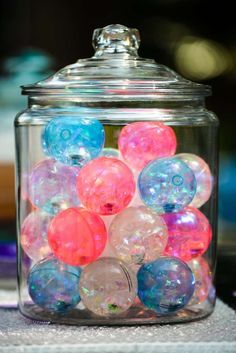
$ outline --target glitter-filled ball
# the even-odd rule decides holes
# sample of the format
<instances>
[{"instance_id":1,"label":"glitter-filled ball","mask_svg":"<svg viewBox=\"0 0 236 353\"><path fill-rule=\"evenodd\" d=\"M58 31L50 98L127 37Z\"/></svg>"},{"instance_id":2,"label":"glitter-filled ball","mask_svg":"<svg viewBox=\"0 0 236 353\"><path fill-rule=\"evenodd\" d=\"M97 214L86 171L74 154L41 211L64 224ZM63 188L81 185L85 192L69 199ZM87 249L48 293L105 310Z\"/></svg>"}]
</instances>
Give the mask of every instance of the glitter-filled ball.
<instances>
[{"instance_id":1,"label":"glitter-filled ball","mask_svg":"<svg viewBox=\"0 0 236 353\"><path fill-rule=\"evenodd\" d=\"M37 263L30 271L28 278L28 288L29 294L35 304L48 311L62 314L67 312L74 308L80 301L79 286L79 282L81 274L81 269L78 267L74 267L63 264L53 257L49 257Z\"/></svg>"},{"instance_id":2,"label":"glitter-filled ball","mask_svg":"<svg viewBox=\"0 0 236 353\"><path fill-rule=\"evenodd\" d=\"M202 257L197 257L199 258L195 258L188 262L188 265L191 269L194 275L195 279L195 288L194 293L189 303L189 305L195 305L204 302L207 298L210 291L213 285L212 282L212 274L208 264L206 260Z\"/></svg>"},{"instance_id":3,"label":"glitter-filled ball","mask_svg":"<svg viewBox=\"0 0 236 353\"><path fill-rule=\"evenodd\" d=\"M162 255L166 246L168 237L167 228L162 218L156 213L144 206L140 206L138 207L129 207L125 209L115 217L110 226L109 231L109 241L117 256L128 263L135 264L140 264L151 261Z\"/></svg>"},{"instance_id":4,"label":"glitter-filled ball","mask_svg":"<svg viewBox=\"0 0 236 353\"><path fill-rule=\"evenodd\" d=\"M196 155L188 153L182 153L175 156L179 158L182 160L190 167L194 174L196 179L197 185L196 193L193 199L189 205L198 208L202 206L203 204L207 202L210 197L212 191L213 183L213 177L212 177L210 169L208 165L203 159Z\"/></svg>"},{"instance_id":5,"label":"glitter-filled ball","mask_svg":"<svg viewBox=\"0 0 236 353\"><path fill-rule=\"evenodd\" d=\"M161 314L168 314L181 309L187 305L193 295L195 284L194 276L190 268L183 262L177 258L169 257L162 257L154 261L143 265L142 265L137 274L138 282L138 295L143 304L149 308L154 310Z\"/></svg>"},{"instance_id":6,"label":"glitter-filled ball","mask_svg":"<svg viewBox=\"0 0 236 353\"><path fill-rule=\"evenodd\" d=\"M78 196L83 204L90 210L102 215L109 215L118 213L130 203L135 191L135 183L133 175L130 169L121 161L115 158L109 157L101 157L91 161L81 169L78 176L77 183Z\"/></svg>"},{"instance_id":7,"label":"glitter-filled ball","mask_svg":"<svg viewBox=\"0 0 236 353\"><path fill-rule=\"evenodd\" d=\"M105 147L106 148L103 148L101 155L107 157L111 157L119 159L120 157L120 153L118 149Z\"/></svg>"},{"instance_id":8,"label":"glitter-filled ball","mask_svg":"<svg viewBox=\"0 0 236 353\"><path fill-rule=\"evenodd\" d=\"M178 212L170 214L166 214L162 215L163 218L167 226L169 235L167 245L165 251L166 255L178 257L184 261L188 261L203 254L207 249L210 243L212 236L212 232L211 227L208 220L204 214L197 209L192 207L186 207L186 208Z\"/></svg>"},{"instance_id":9,"label":"glitter-filled ball","mask_svg":"<svg viewBox=\"0 0 236 353\"><path fill-rule=\"evenodd\" d=\"M48 229L50 221L52 220L52 216L40 210L37 210L30 213L24 220L21 227L21 234L20 239L21 245L26 254L33 260L37 261L46 257L52 253L51 249L48 243L47 234Z\"/></svg>"},{"instance_id":10,"label":"glitter-filled ball","mask_svg":"<svg viewBox=\"0 0 236 353\"><path fill-rule=\"evenodd\" d=\"M172 128L160 122L156 122L137 122L126 125L121 131L118 142L119 149L125 161L133 168L137 170L141 170L145 166L151 161L157 158L171 156L175 154L176 148L176 137L174 132Z\"/></svg>"},{"instance_id":11,"label":"glitter-filled ball","mask_svg":"<svg viewBox=\"0 0 236 353\"><path fill-rule=\"evenodd\" d=\"M83 303L89 310L98 315L103 316L112 316L117 315L127 310L133 303L137 293L137 280L135 274L127 266L124 262L115 258L105 257L99 259L96 261L85 267L81 276L80 285L80 293Z\"/></svg>"},{"instance_id":12,"label":"glitter-filled ball","mask_svg":"<svg viewBox=\"0 0 236 353\"><path fill-rule=\"evenodd\" d=\"M46 126L42 136L42 142L45 153L59 161L68 165L81 167L90 160L97 157L100 153L103 147L105 138L104 128L100 122L93 118L86 118L71 116L70 118L61 116L63 117L57 117L51 120Z\"/></svg>"},{"instance_id":13,"label":"glitter-filled ball","mask_svg":"<svg viewBox=\"0 0 236 353\"><path fill-rule=\"evenodd\" d=\"M60 260L70 265L77 266L87 264L97 259L96 258L101 254L105 247L107 239L107 233L105 225L101 218L96 214L81 207L82 208L68 208L67 210L63 211L56 215L50 224L48 232L48 240L51 248L55 256Z\"/></svg>"},{"instance_id":14,"label":"glitter-filled ball","mask_svg":"<svg viewBox=\"0 0 236 353\"><path fill-rule=\"evenodd\" d=\"M29 199L33 205L51 214L55 214L62 210L72 206L78 206L80 202L77 195L76 186L77 175L78 173L77 168L66 166L52 159L45 159L34 166L29 178Z\"/></svg>"},{"instance_id":15,"label":"glitter-filled ball","mask_svg":"<svg viewBox=\"0 0 236 353\"><path fill-rule=\"evenodd\" d=\"M175 212L181 209L192 201L196 191L196 179L191 169L181 160L174 157L157 159L149 163L142 171L139 176L138 181L139 190L141 198L146 205L159 213L164 213Z\"/></svg>"}]
</instances>

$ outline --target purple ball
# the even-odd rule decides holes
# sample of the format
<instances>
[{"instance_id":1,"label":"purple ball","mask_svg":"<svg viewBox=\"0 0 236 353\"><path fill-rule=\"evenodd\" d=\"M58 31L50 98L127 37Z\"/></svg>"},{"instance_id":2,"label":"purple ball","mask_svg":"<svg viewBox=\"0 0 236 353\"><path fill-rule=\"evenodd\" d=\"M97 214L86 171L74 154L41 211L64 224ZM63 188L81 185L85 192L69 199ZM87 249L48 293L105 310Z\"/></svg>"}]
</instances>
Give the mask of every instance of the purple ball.
<instances>
[{"instance_id":1,"label":"purple ball","mask_svg":"<svg viewBox=\"0 0 236 353\"><path fill-rule=\"evenodd\" d=\"M60 211L72 206L79 206L80 202L77 196L76 186L76 182L78 171L75 167L70 167L62 164L52 159L45 159L34 166L29 178L29 198L32 204L50 214L56 214Z\"/></svg>"}]
</instances>

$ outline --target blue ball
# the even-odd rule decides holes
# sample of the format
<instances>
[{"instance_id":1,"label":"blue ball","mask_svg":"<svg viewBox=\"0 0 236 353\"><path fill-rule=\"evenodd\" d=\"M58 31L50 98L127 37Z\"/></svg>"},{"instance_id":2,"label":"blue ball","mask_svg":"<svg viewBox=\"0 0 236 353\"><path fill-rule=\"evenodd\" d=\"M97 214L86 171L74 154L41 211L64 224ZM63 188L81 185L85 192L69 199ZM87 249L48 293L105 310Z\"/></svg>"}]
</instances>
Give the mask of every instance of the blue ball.
<instances>
[{"instance_id":1,"label":"blue ball","mask_svg":"<svg viewBox=\"0 0 236 353\"><path fill-rule=\"evenodd\" d=\"M80 267L75 267L59 262L55 257L49 257L42 260L35 265L34 265L29 274L28 279L28 286L29 294L35 304L48 311L63 314L74 308L81 300L79 292L79 282L82 271Z\"/></svg>"},{"instance_id":2,"label":"blue ball","mask_svg":"<svg viewBox=\"0 0 236 353\"><path fill-rule=\"evenodd\" d=\"M143 265L142 265L137 274L138 282L138 295L143 304L149 308L152 309L161 314L168 314L177 311L186 306L193 294L195 286L195 278L190 268L182 261L173 257L162 257L154 261Z\"/></svg>"},{"instance_id":3,"label":"blue ball","mask_svg":"<svg viewBox=\"0 0 236 353\"><path fill-rule=\"evenodd\" d=\"M99 156L104 145L105 135L103 125L97 120L93 118L69 117L56 117L47 124L42 135L42 142L44 150L46 154L65 164L72 166L77 166L82 167L90 160Z\"/></svg>"},{"instance_id":4,"label":"blue ball","mask_svg":"<svg viewBox=\"0 0 236 353\"><path fill-rule=\"evenodd\" d=\"M191 202L196 192L196 180L193 172L187 165L187 164L178 158L174 157L166 158L157 159L149 163L141 172L138 179L138 185L141 198L146 205L159 213L166 213L175 212L183 208Z\"/></svg>"}]
</instances>

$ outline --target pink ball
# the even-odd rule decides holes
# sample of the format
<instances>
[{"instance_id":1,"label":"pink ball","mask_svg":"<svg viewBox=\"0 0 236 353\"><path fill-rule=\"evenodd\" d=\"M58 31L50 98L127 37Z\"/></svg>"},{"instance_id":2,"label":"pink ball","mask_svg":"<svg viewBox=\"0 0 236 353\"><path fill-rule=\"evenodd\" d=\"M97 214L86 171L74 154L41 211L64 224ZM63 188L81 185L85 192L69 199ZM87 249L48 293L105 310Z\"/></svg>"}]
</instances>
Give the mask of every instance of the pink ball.
<instances>
[{"instance_id":1,"label":"pink ball","mask_svg":"<svg viewBox=\"0 0 236 353\"><path fill-rule=\"evenodd\" d=\"M121 131L118 142L119 149L125 161L133 168L137 170L141 170L145 166L151 161L157 158L165 157L174 155L176 150L176 137L174 132L172 128L160 122L156 122L137 122L126 125Z\"/></svg>"},{"instance_id":2,"label":"pink ball","mask_svg":"<svg viewBox=\"0 0 236 353\"><path fill-rule=\"evenodd\" d=\"M191 203L190 202L190 206L198 208L202 206L203 204L207 202L210 197L212 191L213 183L213 177L212 177L210 169L208 165L203 159L198 156L194 154L186 153L182 153L175 156L177 157L184 161L194 173L196 179L197 185L196 193Z\"/></svg>"},{"instance_id":3,"label":"pink ball","mask_svg":"<svg viewBox=\"0 0 236 353\"><path fill-rule=\"evenodd\" d=\"M185 261L189 261L193 258L197 257L203 254L207 249L210 243L212 236L212 231L208 220L203 213L196 209L192 207L187 207L182 210L178 212L174 213L168 213L161 215L166 223L168 230L169 235L167 245L165 251L165 255L170 256L177 257Z\"/></svg>"},{"instance_id":4,"label":"pink ball","mask_svg":"<svg viewBox=\"0 0 236 353\"><path fill-rule=\"evenodd\" d=\"M103 221L98 215L83 208L69 208L56 215L50 224L48 232L48 241L55 256L61 261L74 266L85 265L97 259L103 251L105 247L107 239L107 232Z\"/></svg>"},{"instance_id":5,"label":"pink ball","mask_svg":"<svg viewBox=\"0 0 236 353\"><path fill-rule=\"evenodd\" d=\"M207 298L210 291L213 285L212 282L212 274L208 264L206 260L202 257L198 257L191 260L188 264L194 275L195 279L195 288L194 293L189 303L189 305L195 305L204 302Z\"/></svg>"},{"instance_id":6,"label":"pink ball","mask_svg":"<svg viewBox=\"0 0 236 353\"><path fill-rule=\"evenodd\" d=\"M115 158L107 157L101 157L91 161L83 167L79 173L77 180L77 188L79 197L84 206L93 211L102 215L110 215L118 213L130 203L135 191L135 183L133 175L130 169L121 161Z\"/></svg>"},{"instance_id":7,"label":"pink ball","mask_svg":"<svg viewBox=\"0 0 236 353\"><path fill-rule=\"evenodd\" d=\"M52 253L52 252L48 243L47 234L48 229L51 219L52 221L52 216L40 210L38 210L30 213L24 220L21 227L21 245L26 254L33 260L37 261L42 259Z\"/></svg>"}]
</instances>

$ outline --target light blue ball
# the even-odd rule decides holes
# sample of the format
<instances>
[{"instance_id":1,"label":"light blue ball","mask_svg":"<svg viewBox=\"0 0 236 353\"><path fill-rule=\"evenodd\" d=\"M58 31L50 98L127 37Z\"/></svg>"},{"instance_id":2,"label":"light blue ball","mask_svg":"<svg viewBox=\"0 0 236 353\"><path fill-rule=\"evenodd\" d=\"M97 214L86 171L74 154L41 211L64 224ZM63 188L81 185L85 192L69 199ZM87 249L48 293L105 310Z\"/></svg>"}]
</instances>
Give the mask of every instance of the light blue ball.
<instances>
[{"instance_id":1,"label":"light blue ball","mask_svg":"<svg viewBox=\"0 0 236 353\"><path fill-rule=\"evenodd\" d=\"M51 120L45 127L42 137L42 142L44 150L46 154L65 164L72 166L77 166L82 167L89 161L99 156L104 145L105 138L105 134L103 126L99 121L93 118L88 118L74 117L57 117Z\"/></svg>"},{"instance_id":2,"label":"light blue ball","mask_svg":"<svg viewBox=\"0 0 236 353\"><path fill-rule=\"evenodd\" d=\"M185 162L176 157L172 157L166 158L157 159L149 163L141 172L138 179L138 185L141 198L146 205L159 213L166 213L175 212L183 208L191 202L196 192L196 180L193 171L189 168Z\"/></svg>"},{"instance_id":3,"label":"light blue ball","mask_svg":"<svg viewBox=\"0 0 236 353\"><path fill-rule=\"evenodd\" d=\"M50 312L60 313L62 314L67 312L74 308L81 300L79 292L79 282L82 270L78 267L71 266L60 262L55 257L49 257L42 260L35 265L34 265L29 274L28 279L28 288L29 294L35 304Z\"/></svg>"},{"instance_id":4,"label":"light blue ball","mask_svg":"<svg viewBox=\"0 0 236 353\"><path fill-rule=\"evenodd\" d=\"M154 261L143 265L142 265L137 274L138 284L138 295L143 304L147 307L154 310L159 313L164 314L175 312L185 307L193 295L195 286L195 278L190 268L182 261L173 257L162 257Z\"/></svg>"}]
</instances>

